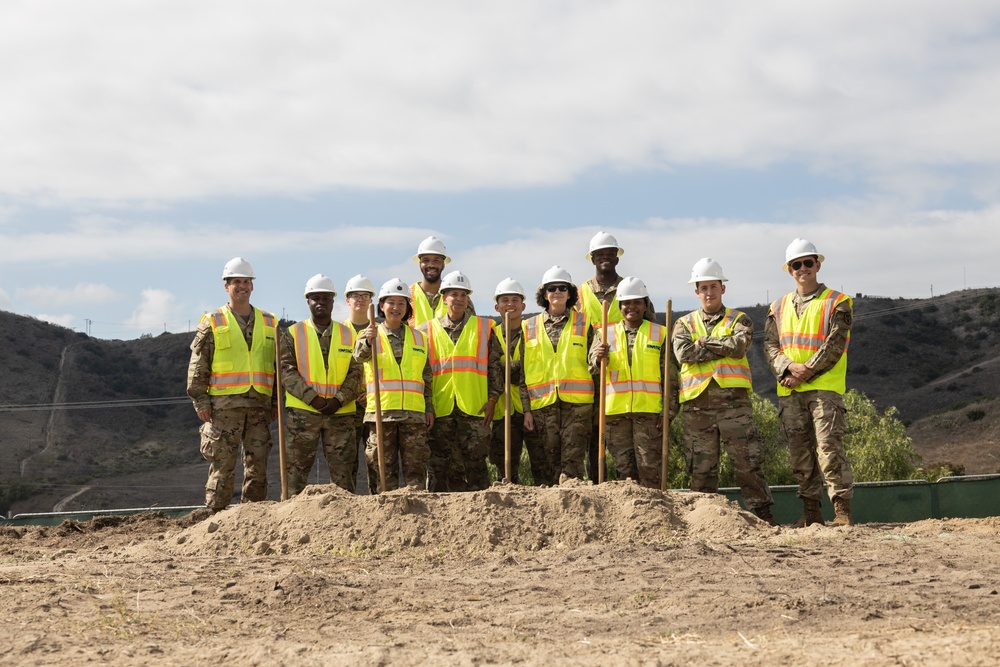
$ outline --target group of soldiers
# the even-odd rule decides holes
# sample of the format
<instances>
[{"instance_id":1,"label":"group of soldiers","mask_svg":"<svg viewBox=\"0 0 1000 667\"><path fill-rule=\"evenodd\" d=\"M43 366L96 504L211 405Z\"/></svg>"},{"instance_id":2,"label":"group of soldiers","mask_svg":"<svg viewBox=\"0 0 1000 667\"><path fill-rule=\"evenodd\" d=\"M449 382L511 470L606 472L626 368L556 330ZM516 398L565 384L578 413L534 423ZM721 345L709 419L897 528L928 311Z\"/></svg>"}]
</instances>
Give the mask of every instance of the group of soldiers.
<instances>
[{"instance_id":1,"label":"group of soldiers","mask_svg":"<svg viewBox=\"0 0 1000 667\"><path fill-rule=\"evenodd\" d=\"M488 460L508 482L519 483L518 465L525 448L535 484L556 485L571 479L602 479L601 438L613 458L619 479L631 478L646 487L661 488L663 430L672 416L683 409L685 457L693 491L717 493L721 445L731 459L746 507L773 526L771 494L762 471L763 441L754 424L751 405L752 377L746 354L753 341L753 324L746 314L723 305L727 279L719 262L707 257L695 262L689 280L702 307L676 320L671 331L658 323L644 282L616 270L624 250L612 235L602 231L591 239L587 256L596 274L578 286L560 265L545 271L533 297L542 312L524 319L528 296L519 281L507 277L494 288L493 299L498 321L475 314L470 277L459 271L444 272L451 260L443 243L433 235L421 242L414 257L422 278L410 285L395 277L377 289L363 274L348 279L344 290L350 316L344 323L332 320L335 286L330 278L319 273L308 280L303 291L311 317L281 330L274 316L251 305L255 275L249 262L238 256L225 265L222 276L229 303L202 317L191 348L187 390L201 422L201 453L211 463L204 502L213 512L226 508L232 499L237 458L242 445L244 469L243 501L262 501L268 496L266 463L271 447L271 423L278 418L278 393L284 397L285 473L289 495L303 491L321 443L332 483L353 492L359 464L358 443L366 439L365 457L372 494L405 486L437 492L479 490L489 485ZM765 324L765 353L777 381L779 413L804 509L797 526L821 523L820 502L825 485L835 508L834 524L851 524L852 475L844 450L846 364L852 314L852 299L818 282L824 258L810 241L796 238L786 249L783 269L795 282L795 290L772 303Z\"/></svg>"}]
</instances>

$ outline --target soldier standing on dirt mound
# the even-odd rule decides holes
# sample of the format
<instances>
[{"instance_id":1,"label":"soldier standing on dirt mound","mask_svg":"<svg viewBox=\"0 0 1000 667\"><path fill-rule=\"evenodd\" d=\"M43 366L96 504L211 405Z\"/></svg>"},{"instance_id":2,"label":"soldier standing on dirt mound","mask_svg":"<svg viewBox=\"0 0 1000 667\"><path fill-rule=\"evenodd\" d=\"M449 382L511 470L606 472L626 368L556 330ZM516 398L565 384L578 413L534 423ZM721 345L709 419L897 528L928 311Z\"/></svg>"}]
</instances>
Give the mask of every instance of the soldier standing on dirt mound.
<instances>
[{"instance_id":1,"label":"soldier standing on dirt mound","mask_svg":"<svg viewBox=\"0 0 1000 667\"><path fill-rule=\"evenodd\" d=\"M579 293L568 272L557 264L545 272L536 293L536 303L545 310L526 322L524 332L525 343L523 364L525 385L530 401L525 411L524 426L529 448L542 446L547 454L554 479L543 483L561 482L566 478L583 479L586 471L585 463L594 407L594 381L587 364L587 356L594 338L594 331L583 313L574 309Z\"/></svg>"},{"instance_id":2,"label":"soldier standing on dirt mound","mask_svg":"<svg viewBox=\"0 0 1000 667\"><path fill-rule=\"evenodd\" d=\"M747 508L769 524L776 525L770 510L773 500L761 469L764 456L764 443L754 423L751 403L752 379L747 356L753 337L753 322L741 311L726 308L723 303L726 280L721 265L711 258L702 258L694 265L688 284L693 284L702 307L677 320L672 333L673 350L681 365L679 377L679 399L684 411L684 433L687 467L691 477L691 491L714 493L718 491L718 471L721 440L731 461Z\"/></svg>"},{"instance_id":3,"label":"soldier standing on dirt mound","mask_svg":"<svg viewBox=\"0 0 1000 667\"><path fill-rule=\"evenodd\" d=\"M429 437L431 456L428 473L429 491L472 491L485 489L489 484L486 462L489 446L489 428L482 417L488 403L488 384L489 344L493 324L489 319L474 316L468 310L472 288L469 278L459 271L453 271L442 278L440 290L447 309L445 314L416 327L428 337L428 349L433 378L432 384L434 421Z\"/></svg>"},{"instance_id":4,"label":"soldier standing on dirt mound","mask_svg":"<svg viewBox=\"0 0 1000 667\"><path fill-rule=\"evenodd\" d=\"M216 512L226 508L232 499L238 450L243 445L244 480L241 499L245 501L261 501L267 498L267 460L272 444L270 424L277 416L277 398L274 394L275 372L275 315L260 310L249 304L255 278L252 266L244 258L236 257L225 265L222 275L229 302L215 312L203 315L192 343L187 382L187 392L201 421L201 452L210 465L205 498L207 508Z\"/></svg>"},{"instance_id":5,"label":"soldier standing on dirt mound","mask_svg":"<svg viewBox=\"0 0 1000 667\"><path fill-rule=\"evenodd\" d=\"M649 294L645 284L636 277L626 277L619 283L617 298L624 319L609 329L608 343L604 344L596 335L589 354L590 370L594 375L600 374L600 361L607 358L606 401L606 441L608 449L615 460L618 479L630 478L649 488L659 489L661 482L663 410L663 374L665 354L668 344L666 328L643 318Z\"/></svg>"},{"instance_id":6,"label":"soldier standing on dirt mound","mask_svg":"<svg viewBox=\"0 0 1000 667\"><path fill-rule=\"evenodd\" d=\"M613 324L622 321L623 317L619 303L618 288L623 279L617 272L619 258L625 253L616 238L608 232L600 231L590 241L586 259L595 266L595 276L578 286L579 300L577 308L585 314L589 323L596 329L601 327L603 316L603 304L609 301L608 323ZM588 447L587 465L589 478L596 481L598 477L597 461L599 446L599 436L596 422L592 427L591 435ZM655 322L655 312L652 302L647 298L645 302L646 310L645 319ZM599 411L595 405L594 416Z\"/></svg>"},{"instance_id":7,"label":"soldier standing on dirt mound","mask_svg":"<svg viewBox=\"0 0 1000 667\"><path fill-rule=\"evenodd\" d=\"M355 329L348 324L332 321L332 310L336 293L333 281L325 275L317 274L307 281L304 294L312 317L290 326L281 336L281 376L285 397L288 450L286 462L288 495L296 495L306 487L321 439L331 482L351 492L355 490L358 450L355 425L356 412L355 399L361 390L363 366L352 357L356 336Z\"/></svg>"},{"instance_id":8,"label":"soldier standing on dirt mound","mask_svg":"<svg viewBox=\"0 0 1000 667\"><path fill-rule=\"evenodd\" d=\"M367 392L365 420L369 426L369 437L366 455L370 490L377 494L379 479L373 366L371 362L373 348L377 345L386 483L386 491L399 488L397 458L401 459L403 476L407 486L416 489L426 489L427 463L431 452L427 443L427 433L433 424L431 385L432 378L426 336L406 324L412 313L408 286L400 279L392 279L382 285L378 294L378 312L385 320L377 325L374 320L357 340L354 353L355 359L364 363Z\"/></svg>"},{"instance_id":9,"label":"soldier standing on dirt mound","mask_svg":"<svg viewBox=\"0 0 1000 667\"><path fill-rule=\"evenodd\" d=\"M789 446L792 468L799 485L798 495L804 502L804 513L797 525L802 526L824 522L820 511L824 480L834 506L835 516L834 525L852 525L851 499L853 495L853 477L843 444L846 427L846 409L842 397L846 389L847 354L852 320L852 300L847 296L828 288L818 281L818 273L825 258L810 241L797 238L787 248L783 267L796 283L796 290L772 303L765 323L765 349L771 369L778 381L779 412L781 426Z\"/></svg>"},{"instance_id":10,"label":"soldier standing on dirt mound","mask_svg":"<svg viewBox=\"0 0 1000 667\"><path fill-rule=\"evenodd\" d=\"M345 286L345 296L349 309L349 317L344 323L352 327L355 333L359 334L369 326L369 308L376 293L373 283L365 275L357 274L349 279ZM359 444L359 450L354 474L357 478L357 468L361 461L365 459L365 451L367 440L367 426L364 420L367 392L362 390L356 401L356 440Z\"/></svg>"}]
</instances>

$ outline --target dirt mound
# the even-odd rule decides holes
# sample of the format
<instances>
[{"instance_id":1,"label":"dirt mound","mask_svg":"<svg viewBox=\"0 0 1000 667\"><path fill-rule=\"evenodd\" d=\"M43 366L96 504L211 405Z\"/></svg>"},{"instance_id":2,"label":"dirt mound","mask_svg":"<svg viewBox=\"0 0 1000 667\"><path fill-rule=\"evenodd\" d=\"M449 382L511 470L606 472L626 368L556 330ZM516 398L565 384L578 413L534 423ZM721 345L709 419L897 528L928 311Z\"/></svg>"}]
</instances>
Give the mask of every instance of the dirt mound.
<instances>
[{"instance_id":1,"label":"dirt mound","mask_svg":"<svg viewBox=\"0 0 1000 667\"><path fill-rule=\"evenodd\" d=\"M332 485L308 487L304 493L284 503L261 503L237 505L170 537L155 548L183 555L212 555L393 552L409 548L421 547L466 555L485 552L535 551L548 548L572 548L591 543L624 544L675 544L692 532L700 539L721 540L742 539L758 531L768 535L773 529L718 495L665 493L642 488L628 481L594 486L540 488L500 485L476 493L438 494L400 490L373 497L353 496Z\"/></svg>"}]
</instances>

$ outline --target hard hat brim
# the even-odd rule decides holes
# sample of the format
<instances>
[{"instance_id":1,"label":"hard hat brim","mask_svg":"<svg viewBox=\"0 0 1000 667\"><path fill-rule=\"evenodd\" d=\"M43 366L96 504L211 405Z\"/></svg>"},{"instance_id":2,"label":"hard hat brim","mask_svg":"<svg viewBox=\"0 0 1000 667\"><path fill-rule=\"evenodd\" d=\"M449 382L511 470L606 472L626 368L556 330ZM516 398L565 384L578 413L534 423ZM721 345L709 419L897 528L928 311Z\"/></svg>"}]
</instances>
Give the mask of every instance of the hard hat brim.
<instances>
[{"instance_id":1,"label":"hard hat brim","mask_svg":"<svg viewBox=\"0 0 1000 667\"><path fill-rule=\"evenodd\" d=\"M621 257L624 253L624 249L619 246L611 245L604 245L592 249L585 257L587 261L592 261L592 254L600 250L606 249L613 248L617 249L617 257Z\"/></svg>"}]
</instances>

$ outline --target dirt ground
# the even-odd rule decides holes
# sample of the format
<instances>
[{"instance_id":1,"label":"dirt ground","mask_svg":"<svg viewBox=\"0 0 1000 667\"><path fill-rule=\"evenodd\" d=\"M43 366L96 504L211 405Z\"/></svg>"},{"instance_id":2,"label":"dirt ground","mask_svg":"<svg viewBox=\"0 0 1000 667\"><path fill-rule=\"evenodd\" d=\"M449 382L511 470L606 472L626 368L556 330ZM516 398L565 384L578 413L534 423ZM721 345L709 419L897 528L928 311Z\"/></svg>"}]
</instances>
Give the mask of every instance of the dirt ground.
<instances>
[{"instance_id":1,"label":"dirt ground","mask_svg":"<svg viewBox=\"0 0 1000 667\"><path fill-rule=\"evenodd\" d=\"M238 505L212 517L204 510L178 521L153 514L63 524L53 528L0 528L0 611L4 620L0 664L232 665L716 665L995 665L1000 651L1000 519L926 521L910 524L872 524L849 527L771 528L718 496L644 490L630 483L544 488L497 486L479 493L437 494L400 491L374 497L354 497L330 486L314 486L290 501Z\"/></svg>"}]
</instances>

